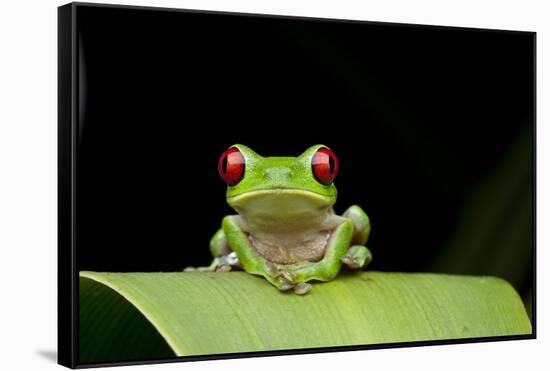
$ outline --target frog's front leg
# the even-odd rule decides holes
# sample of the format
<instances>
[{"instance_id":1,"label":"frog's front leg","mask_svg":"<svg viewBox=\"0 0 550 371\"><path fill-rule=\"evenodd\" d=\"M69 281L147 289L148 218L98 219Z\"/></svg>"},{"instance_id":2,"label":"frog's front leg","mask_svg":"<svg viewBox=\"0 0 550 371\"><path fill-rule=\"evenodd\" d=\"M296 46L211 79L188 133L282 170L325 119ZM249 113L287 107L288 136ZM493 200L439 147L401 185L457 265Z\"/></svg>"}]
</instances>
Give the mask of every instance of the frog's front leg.
<instances>
[{"instance_id":1,"label":"frog's front leg","mask_svg":"<svg viewBox=\"0 0 550 371\"><path fill-rule=\"evenodd\" d=\"M213 236L210 241L210 251L213 257L213 261L209 267L211 271L225 272L230 271L234 269L240 269L242 268L235 252L232 251L228 243L225 233L221 227Z\"/></svg>"},{"instance_id":2,"label":"frog's front leg","mask_svg":"<svg viewBox=\"0 0 550 371\"><path fill-rule=\"evenodd\" d=\"M288 265L280 268L287 280L296 284L295 292L299 294L303 294L309 291L310 285L304 283L310 280L328 281L333 279L338 273L342 264L341 259L347 252L353 237L354 231L354 223L349 219L344 219L342 223L334 230L328 242L324 257L319 262L307 262Z\"/></svg>"},{"instance_id":3,"label":"frog's front leg","mask_svg":"<svg viewBox=\"0 0 550 371\"><path fill-rule=\"evenodd\" d=\"M354 269L360 269L364 267L372 261L372 255L368 248L365 245L369 236L371 227L370 225L370 221L366 213L357 205L354 205L349 208L346 211L342 216L349 219L354 223L354 233L352 243L345 255L340 260L348 267Z\"/></svg>"},{"instance_id":4,"label":"frog's front leg","mask_svg":"<svg viewBox=\"0 0 550 371\"><path fill-rule=\"evenodd\" d=\"M253 248L247 236L240 226L238 220L239 216L227 216L223 219L222 228L228 243L231 248L236 254L241 265L246 272L253 274L262 276L281 291L287 291L295 286L285 278L273 263L268 261L257 253Z\"/></svg>"},{"instance_id":5,"label":"frog's front leg","mask_svg":"<svg viewBox=\"0 0 550 371\"><path fill-rule=\"evenodd\" d=\"M354 245L365 245L368 239L371 229L370 220L367 214L363 210L359 205L353 205L347 209L342 216L351 220L354 224L354 233L352 243Z\"/></svg>"}]
</instances>

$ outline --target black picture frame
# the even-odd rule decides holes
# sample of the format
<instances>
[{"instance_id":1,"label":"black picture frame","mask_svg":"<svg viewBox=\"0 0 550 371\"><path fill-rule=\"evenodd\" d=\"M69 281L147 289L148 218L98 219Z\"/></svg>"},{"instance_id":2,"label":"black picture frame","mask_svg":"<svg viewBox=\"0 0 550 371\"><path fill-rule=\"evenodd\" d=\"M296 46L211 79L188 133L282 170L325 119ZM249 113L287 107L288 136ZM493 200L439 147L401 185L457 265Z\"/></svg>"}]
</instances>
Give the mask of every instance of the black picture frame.
<instances>
[{"instance_id":1,"label":"black picture frame","mask_svg":"<svg viewBox=\"0 0 550 371\"><path fill-rule=\"evenodd\" d=\"M189 361L296 354L420 346L528 339L536 339L536 228L536 141L536 74L533 75L532 127L533 131L532 153L533 165L532 189L533 195L532 225L533 247L533 269L532 273L533 291L531 320L533 331L531 335L523 335L422 341L402 343L391 343L354 346L283 350L179 357L125 362L102 362L81 364L78 359L79 339L79 303L78 266L77 262L78 250L76 234L77 217L76 212L78 157L79 108L78 104L79 88L78 39L78 24L77 9L83 7L114 8L122 10L158 11L178 13L195 13L217 15L239 15L240 13L132 6L84 3L75 2L58 7L58 363L69 368L77 368ZM336 27L340 24L386 25L391 26L399 25L394 23L375 22L254 14L240 14L249 17L285 20L307 20L330 23ZM519 33L532 37L533 53L536 54L536 32L493 30L478 29L479 32ZM451 29L455 31L473 31L469 28L398 24L412 28L424 28Z\"/></svg>"}]
</instances>

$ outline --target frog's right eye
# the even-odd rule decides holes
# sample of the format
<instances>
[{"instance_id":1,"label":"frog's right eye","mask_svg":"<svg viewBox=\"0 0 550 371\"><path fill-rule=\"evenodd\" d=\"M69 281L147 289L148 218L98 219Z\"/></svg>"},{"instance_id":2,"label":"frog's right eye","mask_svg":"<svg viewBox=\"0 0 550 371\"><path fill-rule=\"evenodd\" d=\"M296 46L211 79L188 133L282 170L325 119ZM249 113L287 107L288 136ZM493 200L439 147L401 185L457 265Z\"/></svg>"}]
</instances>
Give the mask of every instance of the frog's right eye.
<instances>
[{"instance_id":1,"label":"frog's right eye","mask_svg":"<svg viewBox=\"0 0 550 371\"><path fill-rule=\"evenodd\" d=\"M312 161L312 169L315 179L325 186L331 184L338 173L339 167L339 163L337 158L335 154L329 149L325 147L320 147L317 151L313 156Z\"/></svg>"},{"instance_id":2,"label":"frog's right eye","mask_svg":"<svg viewBox=\"0 0 550 371\"><path fill-rule=\"evenodd\" d=\"M243 177L245 168L245 158L237 147L232 147L223 152L219 159L218 164L218 171L222 179L226 183L231 186L235 185L241 181Z\"/></svg>"}]
</instances>

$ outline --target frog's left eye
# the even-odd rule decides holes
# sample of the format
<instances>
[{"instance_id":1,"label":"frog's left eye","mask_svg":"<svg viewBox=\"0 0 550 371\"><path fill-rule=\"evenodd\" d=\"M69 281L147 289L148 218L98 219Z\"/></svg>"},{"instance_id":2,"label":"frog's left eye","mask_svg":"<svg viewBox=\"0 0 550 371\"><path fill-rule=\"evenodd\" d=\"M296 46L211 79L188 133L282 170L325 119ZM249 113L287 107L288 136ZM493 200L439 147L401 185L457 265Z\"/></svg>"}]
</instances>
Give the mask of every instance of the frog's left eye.
<instances>
[{"instance_id":1,"label":"frog's left eye","mask_svg":"<svg viewBox=\"0 0 550 371\"><path fill-rule=\"evenodd\" d=\"M325 147L320 147L317 151L313 156L312 161L312 168L313 174L316 180L325 185L331 184L338 173L339 168L339 164L338 160L336 156L332 151Z\"/></svg>"},{"instance_id":2,"label":"frog's left eye","mask_svg":"<svg viewBox=\"0 0 550 371\"><path fill-rule=\"evenodd\" d=\"M223 152L219 159L218 164L218 169L220 176L227 184L231 186L235 185L241 181L243 177L245 168L245 158L237 147L232 147Z\"/></svg>"}]
</instances>

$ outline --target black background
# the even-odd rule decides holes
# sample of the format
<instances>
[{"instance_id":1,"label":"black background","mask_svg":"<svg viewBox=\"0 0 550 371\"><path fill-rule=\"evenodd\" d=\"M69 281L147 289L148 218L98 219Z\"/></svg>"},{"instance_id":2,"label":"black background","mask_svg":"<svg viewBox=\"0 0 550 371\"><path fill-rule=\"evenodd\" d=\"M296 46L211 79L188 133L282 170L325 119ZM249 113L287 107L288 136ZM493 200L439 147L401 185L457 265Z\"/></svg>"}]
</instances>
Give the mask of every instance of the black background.
<instances>
[{"instance_id":1,"label":"black background","mask_svg":"<svg viewBox=\"0 0 550 371\"><path fill-rule=\"evenodd\" d=\"M77 164L77 258L79 270L114 271L178 271L189 265L209 265L208 241L225 215L233 212L225 203L225 184L219 179L216 167L218 157L230 144L244 143L262 155L296 156L314 143L326 144L340 157L341 171L335 182L340 195L335 210L342 213L351 203L361 205L371 218L372 232L368 245L375 257L371 269L390 271L433 271L474 274L496 274L510 280L523 295L529 295L532 286L533 222L533 157L534 51L533 34L282 18L90 7L77 7L79 59L79 122ZM524 210L518 242L503 264L498 237L484 239L487 214L499 217L498 235L516 224L518 207ZM488 199L501 193L510 201L472 204L481 188ZM462 257L452 242L464 238L474 242L467 255ZM513 167L507 162L515 148L523 148L520 165ZM520 185L510 190L507 185L521 177ZM462 224L469 223L468 233L459 231Z\"/></svg>"}]
</instances>

